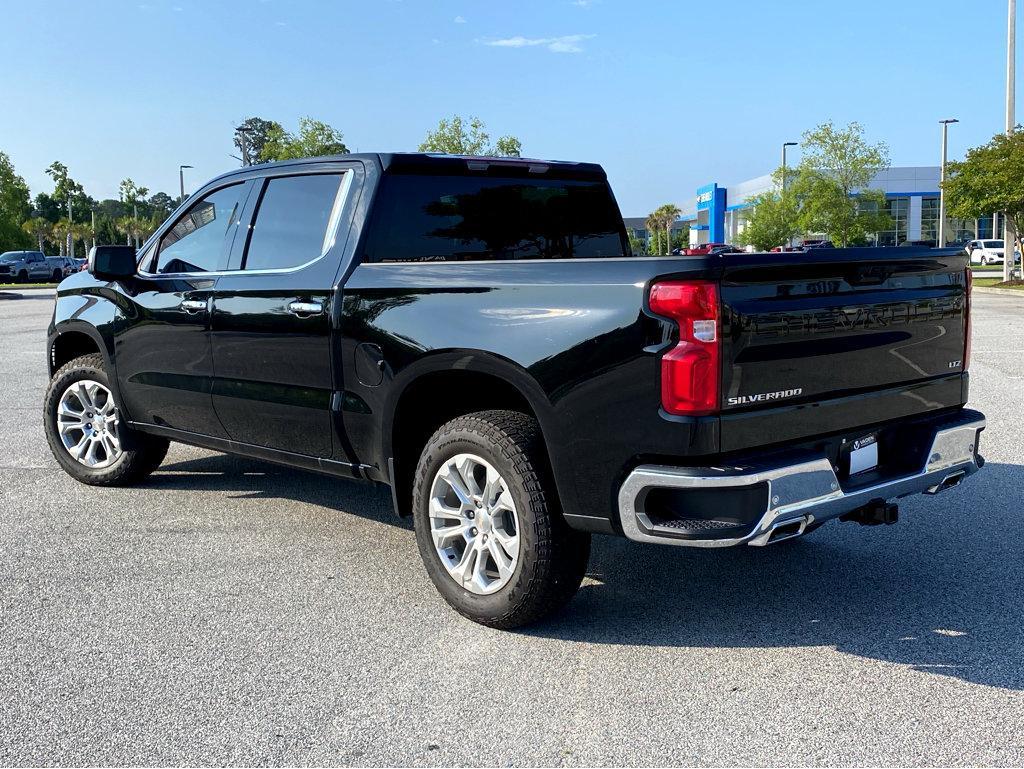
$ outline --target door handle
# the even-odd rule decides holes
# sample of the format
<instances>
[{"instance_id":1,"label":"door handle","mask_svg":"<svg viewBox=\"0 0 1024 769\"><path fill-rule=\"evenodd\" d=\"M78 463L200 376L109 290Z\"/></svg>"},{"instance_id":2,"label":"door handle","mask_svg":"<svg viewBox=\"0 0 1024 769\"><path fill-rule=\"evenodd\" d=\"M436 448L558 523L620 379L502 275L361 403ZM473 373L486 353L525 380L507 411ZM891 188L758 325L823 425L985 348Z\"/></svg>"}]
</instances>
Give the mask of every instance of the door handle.
<instances>
[{"instance_id":1,"label":"door handle","mask_svg":"<svg viewBox=\"0 0 1024 769\"><path fill-rule=\"evenodd\" d=\"M293 301L288 306L289 311L296 315L314 315L321 314L324 308L322 303L313 301L309 302L299 301Z\"/></svg>"},{"instance_id":2,"label":"door handle","mask_svg":"<svg viewBox=\"0 0 1024 769\"><path fill-rule=\"evenodd\" d=\"M179 305L181 309L188 313L196 313L205 311L207 308L207 300L194 300L184 299Z\"/></svg>"}]
</instances>

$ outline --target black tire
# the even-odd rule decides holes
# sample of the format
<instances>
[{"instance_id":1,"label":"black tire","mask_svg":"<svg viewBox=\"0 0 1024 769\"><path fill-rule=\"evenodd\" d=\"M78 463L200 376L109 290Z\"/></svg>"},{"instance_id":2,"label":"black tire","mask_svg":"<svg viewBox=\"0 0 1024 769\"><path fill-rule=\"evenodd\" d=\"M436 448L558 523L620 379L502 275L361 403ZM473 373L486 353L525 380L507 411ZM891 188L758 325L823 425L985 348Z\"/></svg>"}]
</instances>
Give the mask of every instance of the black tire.
<instances>
[{"instance_id":1,"label":"black tire","mask_svg":"<svg viewBox=\"0 0 1024 769\"><path fill-rule=\"evenodd\" d=\"M62 279L62 271L58 269L53 271L52 276L52 282L56 283L60 283Z\"/></svg>"},{"instance_id":2,"label":"black tire","mask_svg":"<svg viewBox=\"0 0 1024 769\"><path fill-rule=\"evenodd\" d=\"M18 283L27 283L29 278L27 271L22 270L18 273L17 280Z\"/></svg>"},{"instance_id":3,"label":"black tire","mask_svg":"<svg viewBox=\"0 0 1024 769\"><path fill-rule=\"evenodd\" d=\"M135 483L146 477L158 467L167 453L169 440L139 433L119 424L117 432L123 451L113 463L100 469L91 468L76 461L64 447L57 425L57 410L62 396L69 386L76 381L90 379L110 389L110 380L103 367L102 357L98 354L91 354L74 359L60 368L51 379L44 398L44 428L49 446L56 460L69 475L82 483L99 486L123 486Z\"/></svg>"},{"instance_id":4,"label":"black tire","mask_svg":"<svg viewBox=\"0 0 1024 769\"><path fill-rule=\"evenodd\" d=\"M430 578L442 596L458 613L480 624L501 629L510 629L533 623L563 607L575 595L586 572L590 549L590 534L570 529L557 506L557 499L545 456L542 435L536 421L523 413L496 410L473 413L447 422L430 438L419 459L413 485L414 524L420 553ZM429 508L430 490L436 473L447 460L460 453L471 453L488 461L504 479L517 509L520 550L517 564L507 584L489 595L474 594L455 581L443 564L431 537Z\"/></svg>"}]
</instances>

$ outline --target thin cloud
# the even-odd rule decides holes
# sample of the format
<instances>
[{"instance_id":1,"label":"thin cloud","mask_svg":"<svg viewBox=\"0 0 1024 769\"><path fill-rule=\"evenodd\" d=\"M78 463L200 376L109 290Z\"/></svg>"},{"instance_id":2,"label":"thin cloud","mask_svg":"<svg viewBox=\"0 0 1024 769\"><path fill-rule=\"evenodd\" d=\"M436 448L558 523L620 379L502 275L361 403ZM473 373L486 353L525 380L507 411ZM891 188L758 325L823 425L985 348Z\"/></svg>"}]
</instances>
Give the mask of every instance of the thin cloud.
<instances>
[{"instance_id":1,"label":"thin cloud","mask_svg":"<svg viewBox=\"0 0 1024 769\"><path fill-rule=\"evenodd\" d=\"M464 24L468 22L467 21L463 16L459 15L454 18L454 23L460 24Z\"/></svg>"},{"instance_id":2,"label":"thin cloud","mask_svg":"<svg viewBox=\"0 0 1024 769\"><path fill-rule=\"evenodd\" d=\"M583 8L591 7L597 0L573 0L572 5Z\"/></svg>"},{"instance_id":3,"label":"thin cloud","mask_svg":"<svg viewBox=\"0 0 1024 769\"><path fill-rule=\"evenodd\" d=\"M558 53L579 53L583 51L582 42L596 36L592 34L578 34L555 37L537 38L529 38L521 36L485 41L485 45L496 47L519 48L536 47L540 46L545 47L548 51Z\"/></svg>"}]
</instances>

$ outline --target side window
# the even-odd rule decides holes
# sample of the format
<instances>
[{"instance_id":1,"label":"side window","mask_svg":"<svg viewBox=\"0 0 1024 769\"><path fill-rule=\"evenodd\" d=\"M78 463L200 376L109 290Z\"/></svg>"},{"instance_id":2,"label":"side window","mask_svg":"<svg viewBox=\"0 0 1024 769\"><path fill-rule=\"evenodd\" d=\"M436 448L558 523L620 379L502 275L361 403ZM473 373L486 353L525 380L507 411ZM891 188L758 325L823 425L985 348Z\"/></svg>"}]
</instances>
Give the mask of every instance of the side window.
<instances>
[{"instance_id":1,"label":"side window","mask_svg":"<svg viewBox=\"0 0 1024 769\"><path fill-rule=\"evenodd\" d=\"M319 174L272 178L268 180L258 205L242 268L246 270L284 269L303 265L323 255L332 245L344 198L343 174Z\"/></svg>"},{"instance_id":2,"label":"side window","mask_svg":"<svg viewBox=\"0 0 1024 769\"><path fill-rule=\"evenodd\" d=\"M156 264L156 273L206 272L218 269L225 246L225 236L233 222L237 220L244 184L235 184L210 193L194 204L160 240Z\"/></svg>"}]
</instances>

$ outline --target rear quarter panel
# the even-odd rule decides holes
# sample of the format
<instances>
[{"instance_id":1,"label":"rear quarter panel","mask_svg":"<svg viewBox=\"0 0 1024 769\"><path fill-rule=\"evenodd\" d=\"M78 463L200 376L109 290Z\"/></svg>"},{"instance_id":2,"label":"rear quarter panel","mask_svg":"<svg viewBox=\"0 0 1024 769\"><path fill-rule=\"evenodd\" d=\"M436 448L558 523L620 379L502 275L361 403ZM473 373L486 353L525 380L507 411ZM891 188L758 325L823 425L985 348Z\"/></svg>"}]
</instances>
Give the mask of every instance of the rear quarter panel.
<instances>
[{"instance_id":1,"label":"rear quarter panel","mask_svg":"<svg viewBox=\"0 0 1024 769\"><path fill-rule=\"evenodd\" d=\"M546 440L562 505L567 515L608 520L621 474L630 457L644 453L686 454L693 444L714 445L718 420L670 420L660 414L659 353L667 343L666 324L643 310L647 285L658 274L697 277L705 263L699 259L686 260L690 271L679 273L680 260L624 259L367 264L358 266L345 284L342 340L345 371L353 370L356 345L368 342L381 346L386 364L383 384L368 388L349 376L345 388L367 406L364 413L345 412L346 431L358 456L380 465L388 460L390 435L388 420L404 390L420 373L439 366L490 371L515 384L535 409Z\"/></svg>"}]
</instances>

